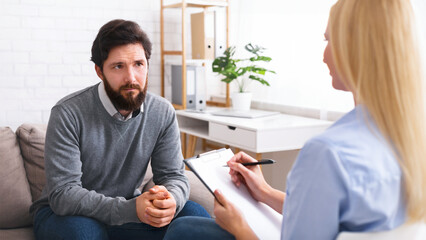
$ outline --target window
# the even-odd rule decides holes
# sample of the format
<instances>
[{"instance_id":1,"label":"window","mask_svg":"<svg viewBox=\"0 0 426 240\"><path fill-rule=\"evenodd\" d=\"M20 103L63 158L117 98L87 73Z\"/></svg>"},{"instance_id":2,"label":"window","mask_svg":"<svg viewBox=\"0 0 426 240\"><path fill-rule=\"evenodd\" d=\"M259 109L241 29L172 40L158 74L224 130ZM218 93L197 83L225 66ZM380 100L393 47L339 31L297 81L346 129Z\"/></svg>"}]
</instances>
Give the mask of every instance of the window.
<instances>
[{"instance_id":1,"label":"window","mask_svg":"<svg viewBox=\"0 0 426 240\"><path fill-rule=\"evenodd\" d=\"M331 79L328 68L323 62L323 52L326 45L323 35L326 29L330 8L337 0L305 0L301 1L249 0L232 0L231 5L231 10L234 16L231 15L231 43L237 45L237 52L244 52L243 46L250 42L267 48L265 55L272 57L272 61L267 65L269 69L275 70L277 74L269 74L267 77L272 87L262 86L256 82L252 83L250 87L253 94L253 100L279 104L345 112L353 108L353 99L351 93L334 90L331 85ZM412 0L416 12L426 12L426 3L422 0ZM425 23L426 17L419 14L418 22ZM423 34L426 40L426 30Z\"/></svg>"}]
</instances>

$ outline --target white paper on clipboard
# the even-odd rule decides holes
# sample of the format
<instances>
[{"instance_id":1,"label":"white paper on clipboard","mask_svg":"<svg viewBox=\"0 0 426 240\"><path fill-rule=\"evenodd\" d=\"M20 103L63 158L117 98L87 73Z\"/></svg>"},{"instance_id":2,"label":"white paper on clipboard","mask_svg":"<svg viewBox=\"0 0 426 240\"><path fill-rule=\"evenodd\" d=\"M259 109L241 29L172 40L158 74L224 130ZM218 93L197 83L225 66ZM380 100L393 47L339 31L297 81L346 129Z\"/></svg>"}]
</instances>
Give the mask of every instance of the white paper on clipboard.
<instances>
[{"instance_id":1,"label":"white paper on clipboard","mask_svg":"<svg viewBox=\"0 0 426 240\"><path fill-rule=\"evenodd\" d=\"M212 193L214 190L219 189L229 201L233 203L243 214L249 225L260 239L280 239L282 218L283 216L268 206L253 199L245 186L236 187L232 181L229 172L229 168L224 166L227 162L234 154L230 149L221 149L199 155L199 156L184 160L186 164Z\"/></svg>"}]
</instances>

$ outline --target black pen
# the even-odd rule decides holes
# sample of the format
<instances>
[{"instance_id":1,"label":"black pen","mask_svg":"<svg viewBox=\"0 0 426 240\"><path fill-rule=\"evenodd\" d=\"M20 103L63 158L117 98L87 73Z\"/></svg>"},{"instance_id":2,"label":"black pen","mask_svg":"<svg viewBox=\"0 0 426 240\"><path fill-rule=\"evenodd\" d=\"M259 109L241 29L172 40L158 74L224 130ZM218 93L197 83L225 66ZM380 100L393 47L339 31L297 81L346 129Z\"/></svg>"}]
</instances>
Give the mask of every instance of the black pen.
<instances>
[{"instance_id":1,"label":"black pen","mask_svg":"<svg viewBox=\"0 0 426 240\"><path fill-rule=\"evenodd\" d=\"M249 162L241 163L242 165L247 166L260 165L267 164L271 164L275 163L275 161L271 159L262 159L256 162ZM229 167L228 165L224 165L223 167Z\"/></svg>"}]
</instances>

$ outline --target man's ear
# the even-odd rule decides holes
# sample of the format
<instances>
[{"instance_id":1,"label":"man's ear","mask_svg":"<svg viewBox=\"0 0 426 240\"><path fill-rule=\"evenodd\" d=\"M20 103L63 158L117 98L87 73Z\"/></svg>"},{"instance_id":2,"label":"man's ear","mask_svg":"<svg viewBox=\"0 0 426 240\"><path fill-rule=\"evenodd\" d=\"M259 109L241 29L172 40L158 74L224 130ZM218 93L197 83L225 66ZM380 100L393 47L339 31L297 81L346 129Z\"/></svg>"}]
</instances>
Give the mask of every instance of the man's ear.
<instances>
[{"instance_id":1,"label":"man's ear","mask_svg":"<svg viewBox=\"0 0 426 240\"><path fill-rule=\"evenodd\" d=\"M99 78L103 81L104 79L103 78L103 74L101 68L95 64L95 70Z\"/></svg>"}]
</instances>

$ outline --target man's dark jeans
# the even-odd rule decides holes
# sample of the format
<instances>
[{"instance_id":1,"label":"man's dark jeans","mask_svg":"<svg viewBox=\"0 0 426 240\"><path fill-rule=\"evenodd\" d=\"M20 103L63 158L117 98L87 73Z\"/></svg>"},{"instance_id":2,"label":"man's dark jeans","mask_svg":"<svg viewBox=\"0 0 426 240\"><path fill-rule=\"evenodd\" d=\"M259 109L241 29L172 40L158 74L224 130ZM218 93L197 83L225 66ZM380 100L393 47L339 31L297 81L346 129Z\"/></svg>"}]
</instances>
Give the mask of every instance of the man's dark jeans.
<instances>
[{"instance_id":1,"label":"man's dark jeans","mask_svg":"<svg viewBox=\"0 0 426 240\"><path fill-rule=\"evenodd\" d=\"M159 228L153 227L144 223L129 223L117 226L110 226L102 223L92 218L80 216L57 216L48 206L38 210L34 220L34 232L37 239L49 240L52 239L77 240L88 239L92 240L111 239L124 239L128 240L135 239L162 239L167 231L168 226ZM188 201L180 212L174 219L185 216L198 216L210 218L210 216L202 206L192 201Z\"/></svg>"}]
</instances>

